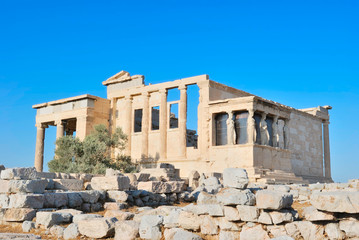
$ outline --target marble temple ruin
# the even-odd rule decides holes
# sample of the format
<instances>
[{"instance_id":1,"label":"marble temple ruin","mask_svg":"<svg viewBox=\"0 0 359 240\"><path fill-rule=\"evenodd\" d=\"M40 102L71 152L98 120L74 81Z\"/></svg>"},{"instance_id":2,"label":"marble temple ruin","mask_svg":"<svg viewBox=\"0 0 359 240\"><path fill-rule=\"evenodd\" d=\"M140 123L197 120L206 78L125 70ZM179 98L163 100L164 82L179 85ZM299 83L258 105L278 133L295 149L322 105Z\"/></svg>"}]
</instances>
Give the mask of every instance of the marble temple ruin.
<instances>
[{"instance_id":1,"label":"marble temple ruin","mask_svg":"<svg viewBox=\"0 0 359 240\"><path fill-rule=\"evenodd\" d=\"M75 134L81 140L92 131L94 125L105 124L110 130L120 126L129 138L124 154L130 155L133 161L141 162L144 167L164 163L170 163L180 170L180 176L188 176L193 169L201 173L222 172L226 168L246 168L250 181L275 181L292 183L309 182L331 182L329 135L329 114L330 106L321 106L305 109L295 109L216 82L209 79L209 75L201 75L158 84L145 85L143 75L130 75L127 71L121 71L102 83L107 89L107 99L94 96L88 94L39 104L33 106L37 111L36 120L37 134L35 156L35 166L37 171L43 171L43 161L45 130L50 126L57 126L56 137ZM193 103L188 101L187 89L196 84L199 98L196 115L187 113L188 105ZM179 99L171 102L168 98L168 93L173 90L178 91ZM188 129L187 121L197 121L197 130ZM113 154L120 154L119 149Z\"/></svg>"}]
</instances>

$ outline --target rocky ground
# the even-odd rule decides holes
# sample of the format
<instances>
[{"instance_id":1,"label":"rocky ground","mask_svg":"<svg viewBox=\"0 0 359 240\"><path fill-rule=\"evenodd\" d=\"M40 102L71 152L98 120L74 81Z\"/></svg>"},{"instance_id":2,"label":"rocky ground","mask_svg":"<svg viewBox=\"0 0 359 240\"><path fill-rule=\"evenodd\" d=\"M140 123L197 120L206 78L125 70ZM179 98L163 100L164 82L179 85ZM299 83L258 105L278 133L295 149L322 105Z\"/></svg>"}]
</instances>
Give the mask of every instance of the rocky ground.
<instances>
[{"instance_id":1,"label":"rocky ground","mask_svg":"<svg viewBox=\"0 0 359 240\"><path fill-rule=\"evenodd\" d=\"M147 169L137 174L125 174L109 169L104 177L85 174L39 173L32 168L0 169L0 239L156 239L175 240L198 239L219 240L246 239L359 239L359 180L352 180L347 183L272 185L249 183L246 170L230 168L224 170L223 174L199 174L194 170L186 181L179 179L174 168L169 165L161 165L155 169Z\"/></svg>"}]
</instances>

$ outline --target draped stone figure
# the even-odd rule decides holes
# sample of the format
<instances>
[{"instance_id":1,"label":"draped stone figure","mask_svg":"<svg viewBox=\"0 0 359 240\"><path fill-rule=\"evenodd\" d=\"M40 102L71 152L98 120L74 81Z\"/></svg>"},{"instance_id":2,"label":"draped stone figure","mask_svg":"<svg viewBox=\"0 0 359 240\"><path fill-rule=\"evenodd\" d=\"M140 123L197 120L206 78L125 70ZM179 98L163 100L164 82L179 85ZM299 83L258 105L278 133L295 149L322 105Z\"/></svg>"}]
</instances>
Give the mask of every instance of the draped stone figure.
<instances>
[{"instance_id":1,"label":"draped stone figure","mask_svg":"<svg viewBox=\"0 0 359 240\"><path fill-rule=\"evenodd\" d=\"M289 130L288 123L289 125L289 120L285 120L285 124L283 129L284 137L284 148L287 149L289 148Z\"/></svg>"},{"instance_id":2,"label":"draped stone figure","mask_svg":"<svg viewBox=\"0 0 359 240\"><path fill-rule=\"evenodd\" d=\"M227 139L228 145L232 145L236 143L236 134L235 129L234 122L232 118L233 118L233 113L228 113L229 116L226 122L227 126Z\"/></svg>"},{"instance_id":3,"label":"draped stone figure","mask_svg":"<svg viewBox=\"0 0 359 240\"><path fill-rule=\"evenodd\" d=\"M272 126L273 132L273 140L272 138L273 143L273 147L278 147L279 145L279 137L278 122L278 116L275 116L273 122Z\"/></svg>"},{"instance_id":4,"label":"draped stone figure","mask_svg":"<svg viewBox=\"0 0 359 240\"><path fill-rule=\"evenodd\" d=\"M266 121L265 122L266 118L266 113L263 113L262 116L260 124L260 129L261 145L269 145L269 140L270 136L268 131L268 127Z\"/></svg>"},{"instance_id":5,"label":"draped stone figure","mask_svg":"<svg viewBox=\"0 0 359 240\"><path fill-rule=\"evenodd\" d=\"M256 129L256 125L254 117L254 111L255 110L251 109L249 110L248 111L249 115L248 116L247 128L248 138L248 143L255 143L256 141L257 134Z\"/></svg>"},{"instance_id":6,"label":"draped stone figure","mask_svg":"<svg viewBox=\"0 0 359 240\"><path fill-rule=\"evenodd\" d=\"M278 144L279 148L285 149L284 148L284 143L285 145L284 140L284 120L279 119L278 122Z\"/></svg>"}]
</instances>

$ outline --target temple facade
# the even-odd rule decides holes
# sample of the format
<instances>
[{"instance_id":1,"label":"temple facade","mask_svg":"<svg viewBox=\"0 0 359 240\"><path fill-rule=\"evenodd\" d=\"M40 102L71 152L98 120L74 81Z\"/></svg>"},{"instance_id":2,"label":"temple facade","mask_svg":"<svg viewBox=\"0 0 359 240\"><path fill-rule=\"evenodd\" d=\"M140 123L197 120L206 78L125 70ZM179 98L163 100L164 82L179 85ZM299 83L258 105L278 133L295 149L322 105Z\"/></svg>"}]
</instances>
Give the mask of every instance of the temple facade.
<instances>
[{"instance_id":1,"label":"temple facade","mask_svg":"<svg viewBox=\"0 0 359 240\"><path fill-rule=\"evenodd\" d=\"M43 170L43 160L45 129L49 126L57 126L57 138L66 135L75 135L81 139L93 131L93 125L105 124L111 131L120 126L128 137L128 143L123 153L115 149L114 154L126 154L144 167L153 166L160 163L170 163L180 170L180 175L186 178L191 171L196 170L201 173L220 172L229 167L238 167L246 169L251 180L256 181L296 183L311 182L331 182L329 135L329 114L330 106L322 106L306 109L295 109L210 80L208 75L201 75L158 84L145 85L143 75L132 75L122 70L102 83L107 89L107 99L89 95L85 95L34 105L33 108L37 110L36 120L37 134L35 156L35 166L38 171ZM198 98L195 115L186 111L193 103L188 101L188 87L196 86ZM170 100L167 95L171 91L178 91L178 99ZM188 121L197 122L197 129L188 129Z\"/></svg>"}]
</instances>

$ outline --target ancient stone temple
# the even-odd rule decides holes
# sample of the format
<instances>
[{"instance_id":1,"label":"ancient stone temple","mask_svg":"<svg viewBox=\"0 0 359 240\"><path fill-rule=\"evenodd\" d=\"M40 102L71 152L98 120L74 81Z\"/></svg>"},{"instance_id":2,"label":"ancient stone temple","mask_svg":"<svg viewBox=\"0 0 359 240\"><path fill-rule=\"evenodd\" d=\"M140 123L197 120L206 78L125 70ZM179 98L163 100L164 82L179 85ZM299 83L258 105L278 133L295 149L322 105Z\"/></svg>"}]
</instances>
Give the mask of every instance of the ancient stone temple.
<instances>
[{"instance_id":1,"label":"ancient stone temple","mask_svg":"<svg viewBox=\"0 0 359 240\"><path fill-rule=\"evenodd\" d=\"M91 132L95 124L105 124L110 130L121 127L128 137L128 143L124 153L131 156L134 161L141 162L144 167L166 162L172 164L180 170L180 175L186 177L193 169L203 173L220 172L229 167L245 168L252 182L260 180L283 182L331 182L329 135L329 114L330 106L322 106L306 109L295 109L210 80L208 75L201 75L158 84L145 85L143 75L130 76L128 72L122 71L103 82L107 89L107 99L89 95L85 95L34 105L33 109L37 109L36 122L37 132L35 162L36 169L42 172L45 130L49 126L57 126L57 137L75 134L78 138L82 139ZM188 89L195 85L198 97L197 114L189 114L187 108L194 103L188 101ZM170 91L178 91L178 98L173 101L168 98ZM197 122L197 129L187 129L188 121ZM117 149L114 154L120 154Z\"/></svg>"}]
</instances>

